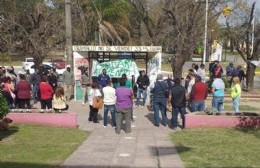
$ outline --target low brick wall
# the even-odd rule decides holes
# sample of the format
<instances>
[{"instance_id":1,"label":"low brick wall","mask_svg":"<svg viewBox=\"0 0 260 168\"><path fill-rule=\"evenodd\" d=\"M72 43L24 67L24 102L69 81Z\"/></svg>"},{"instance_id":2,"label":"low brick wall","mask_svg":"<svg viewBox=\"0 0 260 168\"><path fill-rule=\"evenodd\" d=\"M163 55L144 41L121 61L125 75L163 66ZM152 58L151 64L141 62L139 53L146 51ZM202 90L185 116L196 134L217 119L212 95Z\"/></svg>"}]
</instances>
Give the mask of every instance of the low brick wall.
<instances>
[{"instance_id":1,"label":"low brick wall","mask_svg":"<svg viewBox=\"0 0 260 168\"><path fill-rule=\"evenodd\" d=\"M65 112L67 113L10 113L5 117L7 117L13 120L13 123L25 123L39 125L53 126L62 127L77 128L77 114L75 113L69 113Z\"/></svg>"},{"instance_id":2,"label":"low brick wall","mask_svg":"<svg viewBox=\"0 0 260 168\"><path fill-rule=\"evenodd\" d=\"M185 120L185 128L193 128L210 127L235 127L239 122L239 118L235 116L217 116L209 115L211 116L205 115L197 115L187 114Z\"/></svg>"}]
</instances>

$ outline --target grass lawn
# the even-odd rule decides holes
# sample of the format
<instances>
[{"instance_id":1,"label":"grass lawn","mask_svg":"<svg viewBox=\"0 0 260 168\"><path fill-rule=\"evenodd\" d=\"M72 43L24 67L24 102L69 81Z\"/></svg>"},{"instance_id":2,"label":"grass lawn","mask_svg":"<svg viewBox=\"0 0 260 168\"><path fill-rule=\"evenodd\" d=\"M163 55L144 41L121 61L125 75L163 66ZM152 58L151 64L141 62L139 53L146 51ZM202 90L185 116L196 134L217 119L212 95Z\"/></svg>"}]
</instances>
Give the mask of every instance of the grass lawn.
<instances>
[{"instance_id":1,"label":"grass lawn","mask_svg":"<svg viewBox=\"0 0 260 168\"><path fill-rule=\"evenodd\" d=\"M53 168L60 164L73 153L84 140L88 137L90 133L88 132L75 129L63 128L56 127L36 126L22 124L20 125L16 125L11 127L11 131L7 132L0 132L0 137L5 137L0 143L0 167L5 168L27 168L31 167L42 168Z\"/></svg>"},{"instance_id":2,"label":"grass lawn","mask_svg":"<svg viewBox=\"0 0 260 168\"><path fill-rule=\"evenodd\" d=\"M179 154L181 158L184 163L185 167L196 167L200 168L209 167L240 167L238 168L247 167L260 167L260 129L256 130L245 130L217 128L212 128L208 129L189 129L177 132L171 135L172 142L174 143Z\"/></svg>"}]
</instances>

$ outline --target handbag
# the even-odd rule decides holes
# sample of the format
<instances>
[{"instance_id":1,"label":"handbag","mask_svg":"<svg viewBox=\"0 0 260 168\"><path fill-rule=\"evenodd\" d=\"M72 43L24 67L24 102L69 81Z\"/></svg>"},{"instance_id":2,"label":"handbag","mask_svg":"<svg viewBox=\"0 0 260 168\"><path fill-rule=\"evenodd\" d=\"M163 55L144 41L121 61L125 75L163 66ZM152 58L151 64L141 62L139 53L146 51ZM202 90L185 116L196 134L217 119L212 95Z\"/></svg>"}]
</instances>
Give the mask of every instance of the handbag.
<instances>
[{"instance_id":1,"label":"handbag","mask_svg":"<svg viewBox=\"0 0 260 168\"><path fill-rule=\"evenodd\" d=\"M94 97L93 100L93 108L98 109L102 109L103 107L103 99L100 97Z\"/></svg>"},{"instance_id":2,"label":"handbag","mask_svg":"<svg viewBox=\"0 0 260 168\"><path fill-rule=\"evenodd\" d=\"M93 104L93 108L98 109L102 109L103 107L103 103L104 105L103 100L101 97L97 96L96 97L94 92Z\"/></svg>"}]
</instances>

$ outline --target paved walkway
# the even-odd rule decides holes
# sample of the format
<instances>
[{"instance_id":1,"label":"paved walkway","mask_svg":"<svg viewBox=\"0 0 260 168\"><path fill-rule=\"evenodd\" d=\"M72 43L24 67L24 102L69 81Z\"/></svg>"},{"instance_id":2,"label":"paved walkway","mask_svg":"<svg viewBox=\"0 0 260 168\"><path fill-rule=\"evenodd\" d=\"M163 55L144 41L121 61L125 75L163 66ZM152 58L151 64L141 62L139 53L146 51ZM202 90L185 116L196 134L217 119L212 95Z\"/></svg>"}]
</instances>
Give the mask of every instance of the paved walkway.
<instances>
[{"instance_id":1,"label":"paved walkway","mask_svg":"<svg viewBox=\"0 0 260 168\"><path fill-rule=\"evenodd\" d=\"M70 103L70 111L78 112L78 117L79 129L92 131L91 135L87 139L62 165L62 167L75 168L109 168L107 167L116 168L180 168L184 167L182 162L173 145L170 140L170 135L173 131L168 126L166 127L161 126L158 128L153 126L153 113L148 111L148 109L140 108L134 110L135 121L132 125L132 132L126 135L123 130L122 130L120 135L116 134L114 129L109 125L104 129L102 121L103 110L99 110L100 123L96 124L87 122L88 114L88 106L81 106L81 103L72 101Z\"/></svg>"}]
</instances>

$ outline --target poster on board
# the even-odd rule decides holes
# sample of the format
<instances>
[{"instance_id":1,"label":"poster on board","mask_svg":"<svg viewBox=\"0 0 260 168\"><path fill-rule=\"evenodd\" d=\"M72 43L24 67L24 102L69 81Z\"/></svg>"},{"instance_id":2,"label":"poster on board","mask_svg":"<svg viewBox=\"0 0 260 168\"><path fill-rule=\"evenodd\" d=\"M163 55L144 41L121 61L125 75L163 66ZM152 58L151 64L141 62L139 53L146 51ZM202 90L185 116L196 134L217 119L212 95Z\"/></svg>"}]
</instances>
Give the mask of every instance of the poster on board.
<instances>
[{"instance_id":1,"label":"poster on board","mask_svg":"<svg viewBox=\"0 0 260 168\"><path fill-rule=\"evenodd\" d=\"M88 71L89 73L89 60L78 53L77 52L73 52L74 69L75 85L74 90L75 100L82 100L82 92L80 80L81 79L81 75L84 71Z\"/></svg>"},{"instance_id":2,"label":"poster on board","mask_svg":"<svg viewBox=\"0 0 260 168\"><path fill-rule=\"evenodd\" d=\"M106 69L107 74L112 78L121 78L122 74L126 74L128 77L133 76L131 75L137 76L139 75L138 68L135 62L129 59L124 59L120 60L111 61L107 62L99 63L98 62L93 60L92 76L96 76L95 77L99 76L102 72L103 69Z\"/></svg>"}]
</instances>

